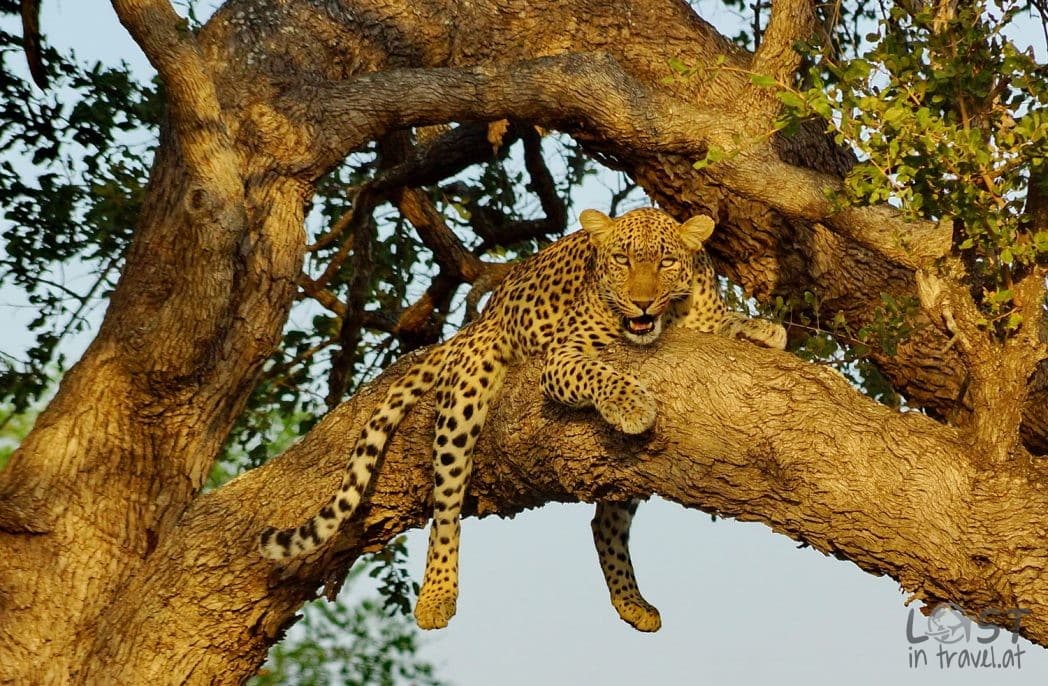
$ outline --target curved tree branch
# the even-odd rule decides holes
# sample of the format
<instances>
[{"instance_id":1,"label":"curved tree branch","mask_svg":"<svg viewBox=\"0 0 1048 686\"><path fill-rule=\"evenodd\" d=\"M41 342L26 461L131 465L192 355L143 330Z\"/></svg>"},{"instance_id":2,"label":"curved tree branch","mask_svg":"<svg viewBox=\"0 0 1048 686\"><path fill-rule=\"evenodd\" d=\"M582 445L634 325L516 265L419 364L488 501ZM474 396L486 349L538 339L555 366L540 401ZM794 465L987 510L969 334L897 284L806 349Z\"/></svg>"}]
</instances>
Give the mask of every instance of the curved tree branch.
<instances>
[{"instance_id":1,"label":"curved tree branch","mask_svg":"<svg viewBox=\"0 0 1048 686\"><path fill-rule=\"evenodd\" d=\"M217 68L225 85L243 79L253 84L250 94L231 88L222 94L230 107L252 120L237 130L243 144L271 158L277 169L308 185L321 156L337 159L347 136L364 140L375 117L385 120L390 113L342 106L344 116L359 115L358 121L335 117L324 121L341 129L343 135L317 142L322 121L310 122L308 96L294 113L278 100L289 92L321 98L335 77L371 72L372 81L349 80L348 84L380 83L386 76L410 81L411 68L490 64L493 71L510 69L536 55L558 55L580 46L610 53L635 90L623 89L618 78L611 78L613 92L656 94L663 102L696 104L713 128L708 141L735 152L735 131L766 131L766 114L753 121L752 85L745 76L753 57L737 49L681 2L549 6L549 11L572 11L585 23L532 22L533 12L524 0L507 0L496 13L491 5L468 3L442 8L441 23L406 0L372 3L375 23L361 22L359 14L337 15L272 0L230 0L200 33L201 43L227 58ZM818 296L817 312L804 312L828 322L842 315L853 332L875 323L882 312L881 293L902 300L915 294L913 265L926 263L948 249L950 236L929 223L907 225L889 208L866 208L838 214L822 194L823 187L832 188L855 160L834 147L813 125L790 137L775 136L776 154L758 145L698 173L689 164L706 151L702 136L689 134L686 141L698 149L673 154L657 140L607 138L570 112L560 129L572 132L588 151L627 173L662 207L679 218L703 211L717 214L722 226L710 249L718 268L765 302L777 296L799 303L808 291ZM896 357L874 347L870 355L900 392L916 405L953 419L967 412L958 396L965 383L962 365L943 332L929 325L902 344ZM576 78L574 91L563 96L592 110L643 116L654 114L633 102L586 96L608 92L607 83ZM1032 402L1027 404L1026 444L1042 453L1048 445L1048 411ZM302 31L332 36L365 36L379 29L392 48L360 51L360 39L301 42ZM670 57L707 69L694 78L665 83ZM437 106L500 119L508 112L478 113L459 101ZM284 73L285 60L266 60L266 55L297 54L293 76ZM423 80L431 98L441 99L447 91L439 81ZM520 11L511 31L499 19L509 7ZM246 28L240 18L262 13L269 22ZM379 98L401 98L405 91L391 88ZM525 102L507 114L519 117L533 103ZM657 116L650 120L660 127L667 123ZM542 106L560 106L555 97ZM616 28L629 39L614 38ZM363 105L374 102L361 92ZM426 49L441 44L449 51ZM731 69L712 68L722 62Z\"/></svg>"},{"instance_id":2,"label":"curved tree branch","mask_svg":"<svg viewBox=\"0 0 1048 686\"><path fill-rule=\"evenodd\" d=\"M619 148L648 153L655 151L699 157L712 145L737 152L733 157L709 168L711 176L742 195L770 206L792 218L824 223L841 234L901 265L916 266L942 255L949 248L949 235L932 222L910 222L890 207L857 207L840 210L826 195L844 191L839 177L783 163L770 145L761 142L740 150L731 114L712 108L697 108L664 93L648 89L622 69L614 58L604 53L577 53L483 67L393 70L356 77L345 82L310 86L286 95L273 107L259 105L252 110L260 130L297 128L320 132L316 137L300 136L300 140L310 140L310 151L301 151L295 158L318 174L369 140L385 132L409 126L463 120L495 120L513 116L568 132L578 137L614 140Z\"/></svg>"},{"instance_id":3,"label":"curved tree branch","mask_svg":"<svg viewBox=\"0 0 1048 686\"><path fill-rule=\"evenodd\" d=\"M983 466L957 432L915 413L899 413L861 396L833 371L803 363L789 355L707 335L676 332L654 349L616 348L609 353L612 364L630 368L660 397L660 417L652 433L635 439L610 432L592 411L575 411L542 401L537 390L540 364L532 361L513 371L479 441L467 509L475 515L509 515L547 502L642 497L655 493L686 506L771 526L828 554L851 560L870 573L890 575L915 596L930 602L949 599L974 614L990 606L1029 609L1020 632L1035 642L1048 645L1048 555L1042 541L1048 522L1048 484L1032 466ZM425 397L396 433L361 516L335 550L280 573L255 552L257 531L267 524L291 524L311 515L336 485L351 442L390 382L405 370L404 360L338 408L281 457L198 499L124 592L137 602L116 603L103 624L142 626L142 632L127 642L98 641L94 647L103 671L89 677L119 683L124 674L148 674L152 645L182 644L201 647L185 661L199 678L206 674L230 681L261 663L268 646L317 587L362 552L375 549L397 533L427 522L431 485L429 455L434 415L430 396ZM193 589L198 596L167 606L172 589ZM156 674L175 681L186 675Z\"/></svg>"}]
</instances>

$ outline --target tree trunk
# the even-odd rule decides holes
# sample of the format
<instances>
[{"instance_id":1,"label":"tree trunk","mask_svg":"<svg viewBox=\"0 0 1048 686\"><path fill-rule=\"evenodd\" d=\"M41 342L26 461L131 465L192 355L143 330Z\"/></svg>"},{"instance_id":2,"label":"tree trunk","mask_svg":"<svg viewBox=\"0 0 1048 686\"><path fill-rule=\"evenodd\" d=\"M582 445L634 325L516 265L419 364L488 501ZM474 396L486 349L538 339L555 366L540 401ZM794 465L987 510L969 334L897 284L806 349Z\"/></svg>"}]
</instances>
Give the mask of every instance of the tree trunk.
<instances>
[{"instance_id":1,"label":"tree trunk","mask_svg":"<svg viewBox=\"0 0 1048 686\"><path fill-rule=\"evenodd\" d=\"M333 488L349 442L391 375L338 408L286 455L208 495L198 491L284 326L304 254L304 210L319 176L362 144L410 125L517 117L567 132L637 179L652 197L677 216L711 212L721 223L712 247L719 267L760 297L816 291L826 319L840 309L855 330L873 318L881 293L912 294L917 260L893 250L875 229L901 225L878 209L835 215L819 204L819 184L837 179L851 160L812 129L701 173L690 164L710 144L765 128L774 104L737 71L713 69L666 85L667 59L749 68L752 60L679 2L430 2L383 0L346 4L241 0L227 3L195 38L185 34L168 6L146 0L116 0L116 10L164 79L169 112L136 236L101 330L0 478L0 680L6 683L237 683L254 672L272 641L320 581L337 577L355 557L428 518L430 406L420 405L395 439L360 524L337 554L281 580L254 550L255 535L266 524L290 524L312 513ZM865 400L832 372L771 352L701 336L676 337L649 356L622 350L613 356L661 391L659 427L646 441L612 436L594 417L541 404L533 362L512 374L479 445L469 507L478 514L508 514L551 501L657 494L708 511L758 521L879 574L890 574L919 598L952 600L974 613L988 606L1029 608L1023 635L1048 646L1048 589L1044 585L1046 496L1040 464L1026 460L986 465L959 431L913 413L900 414ZM974 411L960 399L964 367L940 330L930 326L891 357L875 352L877 361L911 401L952 419ZM1043 380L1027 398L1026 445L1043 452L1047 444ZM805 19L777 7L780 42L803 30ZM907 226L922 251L936 239L931 227ZM769 47L761 65L789 70L789 60Z\"/></svg>"}]
</instances>

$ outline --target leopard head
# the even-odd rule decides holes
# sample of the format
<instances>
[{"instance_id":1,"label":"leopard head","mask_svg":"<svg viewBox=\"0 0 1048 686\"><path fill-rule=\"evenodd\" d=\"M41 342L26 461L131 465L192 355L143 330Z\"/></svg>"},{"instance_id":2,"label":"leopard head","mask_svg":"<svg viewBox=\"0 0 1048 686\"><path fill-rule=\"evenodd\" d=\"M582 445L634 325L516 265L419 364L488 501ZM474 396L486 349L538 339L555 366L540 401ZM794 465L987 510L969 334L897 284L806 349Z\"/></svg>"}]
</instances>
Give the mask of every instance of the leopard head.
<instances>
[{"instance_id":1,"label":"leopard head","mask_svg":"<svg viewBox=\"0 0 1048 686\"><path fill-rule=\"evenodd\" d=\"M601 297L619 320L623 337L636 344L646 345L655 341L662 332L662 317L673 302L690 295L694 266L694 257L714 228L714 221L708 216L700 215L680 223L662 211L652 208L635 209L614 219L596 210L584 210L580 215L580 222L596 252L595 268Z\"/></svg>"}]
</instances>

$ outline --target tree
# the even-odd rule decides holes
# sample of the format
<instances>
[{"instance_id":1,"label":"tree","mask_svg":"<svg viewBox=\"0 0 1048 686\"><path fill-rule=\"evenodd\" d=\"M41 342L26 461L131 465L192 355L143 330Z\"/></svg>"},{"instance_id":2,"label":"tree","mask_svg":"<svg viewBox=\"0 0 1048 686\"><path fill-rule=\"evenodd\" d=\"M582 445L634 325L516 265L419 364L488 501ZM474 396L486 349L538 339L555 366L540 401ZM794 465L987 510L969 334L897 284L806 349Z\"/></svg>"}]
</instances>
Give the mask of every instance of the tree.
<instances>
[{"instance_id":1,"label":"tree","mask_svg":"<svg viewBox=\"0 0 1048 686\"><path fill-rule=\"evenodd\" d=\"M1045 72L994 30L1021 8L899 3L884 19L876 45L862 60L843 57L860 39L853 25L802 0L776 1L753 53L738 48L681 2L356 3L351 9L310 2L228 2L198 31L158 0L114 0L114 9L159 73L160 95L116 83L110 92L135 93L110 128L137 128L162 99L160 138L131 232L108 235L104 275L121 266L100 331L0 476L3 600L1 663L6 679L86 682L238 682L254 672L295 611L321 585L336 586L353 559L427 519L429 409L423 404L399 430L361 520L326 558L277 573L254 552L256 534L265 524L298 522L327 496L357 430L402 363L338 404L365 366L438 339L460 284L473 283L470 306L505 270L480 258L493 248L524 252L566 224L565 194L547 165L536 125L571 136L567 183L588 169L580 154L622 171L660 205L679 217L707 211L720 221L711 249L720 271L765 303L788 309L796 346L815 325L821 341L849 345L845 364L909 411L878 405L822 365L705 336L671 336L653 352L616 349L608 357L662 390L659 426L641 440L612 435L595 417L542 404L533 363L514 371L480 441L469 509L510 514L538 503L658 494L689 506L770 525L789 536L893 578L923 601L953 601L975 616L999 608L1023 608L1022 635L1048 645L1043 455L1048 441L1045 351ZM209 493L199 490L247 407L300 403L318 350L333 350L325 400L334 408L281 456ZM315 194L350 182L353 197L324 235L308 238L302 228ZM68 130L48 130L49 115L19 120L52 154L69 130L80 145L109 149L75 109ZM528 181L544 217L520 216L512 167L491 160L519 139ZM412 224L438 269L421 298L399 307L416 290L406 272L421 254L403 222ZM319 303L315 338L284 326L299 296ZM63 187L51 177L33 198L52 209ZM480 182L445 180L485 162ZM380 225L373 218L388 200L400 218ZM27 237L17 266L37 258Z\"/></svg>"}]
</instances>

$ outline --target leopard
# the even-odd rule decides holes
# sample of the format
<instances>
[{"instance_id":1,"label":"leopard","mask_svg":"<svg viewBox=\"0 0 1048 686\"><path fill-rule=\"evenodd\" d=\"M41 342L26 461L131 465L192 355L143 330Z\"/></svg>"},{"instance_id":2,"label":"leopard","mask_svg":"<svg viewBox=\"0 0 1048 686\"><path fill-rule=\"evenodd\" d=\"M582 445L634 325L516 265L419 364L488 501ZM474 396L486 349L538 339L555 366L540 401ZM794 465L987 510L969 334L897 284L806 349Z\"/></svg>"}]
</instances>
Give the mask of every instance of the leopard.
<instances>
[{"instance_id":1,"label":"leopard","mask_svg":"<svg viewBox=\"0 0 1048 686\"><path fill-rule=\"evenodd\" d=\"M338 489L310 521L288 529L266 528L258 539L262 556L278 561L310 554L329 541L358 508L393 431L424 394L435 388L433 512L424 577L413 615L422 629L444 628L456 612L459 587L460 524L463 502L473 467L474 446L509 368L529 359L542 358L540 385L545 398L575 408L593 407L606 422L625 435L643 434L653 426L657 411L656 396L634 376L600 361L599 351L616 341L643 347L652 345L667 327L679 327L745 340L777 350L786 347L786 330L781 324L732 312L720 296L716 275L704 245L716 225L711 216L699 214L681 223L660 209L645 206L613 218L596 209L583 210L578 217L581 227L513 266L494 290L480 315L443 343L430 348L389 389L359 434ZM640 594L629 550L629 531L640 500L598 502L591 526L597 554L613 607L623 620L642 632L661 628L661 614Z\"/></svg>"}]
</instances>

